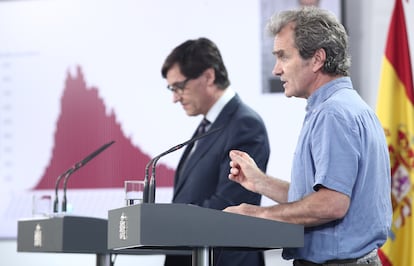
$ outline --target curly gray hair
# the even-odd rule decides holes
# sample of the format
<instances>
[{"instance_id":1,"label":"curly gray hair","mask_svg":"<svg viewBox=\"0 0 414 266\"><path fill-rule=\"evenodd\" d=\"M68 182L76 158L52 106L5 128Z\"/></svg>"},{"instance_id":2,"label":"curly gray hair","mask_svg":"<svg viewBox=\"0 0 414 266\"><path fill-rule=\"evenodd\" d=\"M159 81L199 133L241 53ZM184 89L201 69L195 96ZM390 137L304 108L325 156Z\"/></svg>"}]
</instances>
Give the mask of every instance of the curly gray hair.
<instances>
[{"instance_id":1,"label":"curly gray hair","mask_svg":"<svg viewBox=\"0 0 414 266\"><path fill-rule=\"evenodd\" d=\"M302 58L307 59L311 58L317 50L321 48L325 50L326 54L326 60L322 69L323 72L332 75L336 75L349 76L349 70L351 63L348 48L348 36L344 27L331 12L315 7L304 7L300 9L284 11L273 15L267 25L267 29L274 37L287 25L293 23L294 27L294 32L295 44Z\"/></svg>"}]
</instances>

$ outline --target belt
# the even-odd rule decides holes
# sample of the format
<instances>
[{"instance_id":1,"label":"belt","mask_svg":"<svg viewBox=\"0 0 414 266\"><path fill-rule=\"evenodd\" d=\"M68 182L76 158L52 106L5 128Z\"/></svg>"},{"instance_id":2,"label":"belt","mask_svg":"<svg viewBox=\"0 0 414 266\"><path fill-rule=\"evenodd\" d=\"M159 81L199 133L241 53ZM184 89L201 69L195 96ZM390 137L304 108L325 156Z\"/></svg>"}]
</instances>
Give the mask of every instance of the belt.
<instances>
[{"instance_id":1,"label":"belt","mask_svg":"<svg viewBox=\"0 0 414 266\"><path fill-rule=\"evenodd\" d=\"M331 260L327 261L324 263L322 264L348 264L357 263L359 259L340 259L336 260Z\"/></svg>"},{"instance_id":2,"label":"belt","mask_svg":"<svg viewBox=\"0 0 414 266\"><path fill-rule=\"evenodd\" d=\"M325 266L334 265L378 265L374 263L378 261L379 261L378 255L377 253L377 249L374 249L374 250L362 257L353 259L339 259L329 260L325 262L320 264L305 260L300 259L294 260L293 266L322 266L327 265ZM380 265L382 264L377 264Z\"/></svg>"},{"instance_id":3,"label":"belt","mask_svg":"<svg viewBox=\"0 0 414 266\"><path fill-rule=\"evenodd\" d=\"M310 261L299 259L295 260L294 261L293 266L317 266L334 265L338 265L345 264L343 265L353 264L357 263L358 259L348 259L334 260L330 260L325 262L321 264L312 262Z\"/></svg>"}]
</instances>

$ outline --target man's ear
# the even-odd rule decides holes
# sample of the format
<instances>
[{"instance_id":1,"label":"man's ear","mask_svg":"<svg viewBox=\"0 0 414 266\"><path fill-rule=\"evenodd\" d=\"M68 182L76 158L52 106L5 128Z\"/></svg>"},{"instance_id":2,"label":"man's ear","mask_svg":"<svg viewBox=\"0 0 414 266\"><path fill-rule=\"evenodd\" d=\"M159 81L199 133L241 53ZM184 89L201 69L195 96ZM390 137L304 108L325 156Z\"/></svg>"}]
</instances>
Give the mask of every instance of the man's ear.
<instances>
[{"instance_id":1,"label":"man's ear","mask_svg":"<svg viewBox=\"0 0 414 266\"><path fill-rule=\"evenodd\" d=\"M213 85L215 80L215 72L213 68L209 68L205 70L203 74L206 78L207 80L207 84L209 85Z\"/></svg>"},{"instance_id":2,"label":"man's ear","mask_svg":"<svg viewBox=\"0 0 414 266\"><path fill-rule=\"evenodd\" d=\"M326 60L326 52L323 48L319 48L321 49L316 50L314 55L312 58L313 70L315 73L322 69L324 64Z\"/></svg>"}]
</instances>

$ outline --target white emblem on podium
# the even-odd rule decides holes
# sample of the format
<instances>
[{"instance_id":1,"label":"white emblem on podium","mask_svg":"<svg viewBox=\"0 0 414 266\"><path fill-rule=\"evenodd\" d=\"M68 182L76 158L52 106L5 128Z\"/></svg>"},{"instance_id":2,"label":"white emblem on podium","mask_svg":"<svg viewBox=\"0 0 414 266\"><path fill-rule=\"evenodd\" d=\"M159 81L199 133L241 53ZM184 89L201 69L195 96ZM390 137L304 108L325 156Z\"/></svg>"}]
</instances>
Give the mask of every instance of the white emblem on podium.
<instances>
[{"instance_id":1,"label":"white emblem on podium","mask_svg":"<svg viewBox=\"0 0 414 266\"><path fill-rule=\"evenodd\" d=\"M42 229L40 225L41 224L37 224L34 231L34 247L42 247Z\"/></svg>"},{"instance_id":2,"label":"white emblem on podium","mask_svg":"<svg viewBox=\"0 0 414 266\"><path fill-rule=\"evenodd\" d=\"M126 240L128 237L127 233L128 227L128 218L123 212L120 218L119 229L119 238L122 240Z\"/></svg>"}]
</instances>

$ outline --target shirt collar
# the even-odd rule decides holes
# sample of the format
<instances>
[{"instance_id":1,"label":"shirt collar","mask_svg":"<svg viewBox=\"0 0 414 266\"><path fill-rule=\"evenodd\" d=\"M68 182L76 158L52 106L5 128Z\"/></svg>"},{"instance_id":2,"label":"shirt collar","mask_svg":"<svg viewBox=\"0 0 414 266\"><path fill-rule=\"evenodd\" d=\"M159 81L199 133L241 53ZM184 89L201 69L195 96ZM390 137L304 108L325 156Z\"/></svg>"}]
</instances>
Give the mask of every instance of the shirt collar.
<instances>
[{"instance_id":1,"label":"shirt collar","mask_svg":"<svg viewBox=\"0 0 414 266\"><path fill-rule=\"evenodd\" d=\"M353 89L352 82L350 78L351 77L342 77L333 80L325 84L319 88L307 99L307 103L306 110L309 111L313 110L317 106L322 103L332 95L336 92L341 89Z\"/></svg>"},{"instance_id":2,"label":"shirt collar","mask_svg":"<svg viewBox=\"0 0 414 266\"><path fill-rule=\"evenodd\" d=\"M235 91L230 88L226 88L228 89L225 89L223 94L222 95L214 104L210 109L206 115L206 119L212 123L214 123L214 122L224 107L235 95Z\"/></svg>"}]
</instances>

